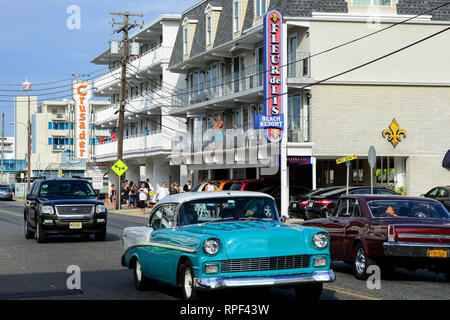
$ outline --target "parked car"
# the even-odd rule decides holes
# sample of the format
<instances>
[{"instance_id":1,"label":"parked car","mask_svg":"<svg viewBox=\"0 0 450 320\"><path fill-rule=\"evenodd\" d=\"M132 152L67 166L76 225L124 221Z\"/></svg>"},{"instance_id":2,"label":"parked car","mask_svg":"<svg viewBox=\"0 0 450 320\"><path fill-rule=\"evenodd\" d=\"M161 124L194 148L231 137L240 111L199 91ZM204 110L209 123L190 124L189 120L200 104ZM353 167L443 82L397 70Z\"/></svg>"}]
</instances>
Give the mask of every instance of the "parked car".
<instances>
[{"instance_id":1,"label":"parked car","mask_svg":"<svg viewBox=\"0 0 450 320\"><path fill-rule=\"evenodd\" d=\"M192 187L191 192L201 192L205 190L207 183L208 182L202 182L197 184Z\"/></svg>"},{"instance_id":2,"label":"parked car","mask_svg":"<svg viewBox=\"0 0 450 320\"><path fill-rule=\"evenodd\" d=\"M432 199L397 196L375 195L346 195L341 197L329 218L316 219L303 222L301 225L326 229L330 234L330 251L332 260L341 260L353 265L355 274L358 279L365 279L369 276L367 271L370 266L375 264L381 267L381 271L391 272L397 267L403 267L412 270L420 268L426 268L438 272L443 272L450 281L450 215L440 202Z\"/></svg>"},{"instance_id":3,"label":"parked car","mask_svg":"<svg viewBox=\"0 0 450 320\"><path fill-rule=\"evenodd\" d=\"M36 238L38 242L42 242L46 241L48 235L73 234L77 234L87 238L93 233L96 241L104 241L106 237L107 215L107 210L103 202L97 199L97 195L89 181L78 179L52 179L46 180L38 179L33 182L27 195L27 199L24 209L24 226L25 238L29 239Z\"/></svg>"},{"instance_id":4,"label":"parked car","mask_svg":"<svg viewBox=\"0 0 450 320\"><path fill-rule=\"evenodd\" d=\"M222 181L217 181L218 184L219 182L219 191L221 191L230 190L230 189L233 184L234 183L239 181L237 180L226 180Z\"/></svg>"},{"instance_id":5,"label":"parked car","mask_svg":"<svg viewBox=\"0 0 450 320\"><path fill-rule=\"evenodd\" d=\"M335 277L329 263L328 233L324 230L281 224L273 197L261 193L234 191L218 191L216 192L188 193L168 196L160 201L151 212L148 226L140 227L131 227L123 229L123 246L122 265L133 270L135 287L140 290L148 288L151 279L181 288L184 299L195 299L200 292L230 288L259 287L276 287L295 288L298 296L302 298L319 298L323 282L333 281Z\"/></svg>"},{"instance_id":6,"label":"parked car","mask_svg":"<svg viewBox=\"0 0 450 320\"><path fill-rule=\"evenodd\" d=\"M290 201L288 213L290 218L298 218L305 219L305 209L311 197L318 196L327 192L338 189L343 187L329 187L325 188L320 188L316 189L304 194L300 195L294 195L290 197Z\"/></svg>"},{"instance_id":7,"label":"parked car","mask_svg":"<svg viewBox=\"0 0 450 320\"><path fill-rule=\"evenodd\" d=\"M272 185L264 188L260 190L259 191L270 195L275 198L278 210L282 209L281 208L281 187L278 183L277 185ZM289 192L290 194L301 195L305 194L311 191L310 189L302 186L291 185L293 186L289 186Z\"/></svg>"},{"instance_id":8,"label":"parked car","mask_svg":"<svg viewBox=\"0 0 450 320\"><path fill-rule=\"evenodd\" d=\"M425 194L420 196L431 198L432 198L441 202L446 208L450 213L450 186L442 186L440 187L436 187L432 189Z\"/></svg>"},{"instance_id":9,"label":"parked car","mask_svg":"<svg viewBox=\"0 0 450 320\"><path fill-rule=\"evenodd\" d=\"M266 187L267 185L263 179L255 179L253 180L246 180L240 181L233 183L230 189L230 190L251 191L258 191Z\"/></svg>"},{"instance_id":10,"label":"parked car","mask_svg":"<svg viewBox=\"0 0 450 320\"><path fill-rule=\"evenodd\" d=\"M0 200L7 200L12 201L13 199L13 192L11 188L12 187L2 187L4 186L0 187Z\"/></svg>"},{"instance_id":11,"label":"parked car","mask_svg":"<svg viewBox=\"0 0 450 320\"><path fill-rule=\"evenodd\" d=\"M317 218L325 218L329 215L341 196L346 194L346 188L342 188L338 189L335 189L317 196L310 197L307 204L305 208L305 216L306 220ZM349 194L370 194L371 192L370 187L349 187ZM382 187L374 187L374 194L399 195L398 193L389 189Z\"/></svg>"}]
</instances>

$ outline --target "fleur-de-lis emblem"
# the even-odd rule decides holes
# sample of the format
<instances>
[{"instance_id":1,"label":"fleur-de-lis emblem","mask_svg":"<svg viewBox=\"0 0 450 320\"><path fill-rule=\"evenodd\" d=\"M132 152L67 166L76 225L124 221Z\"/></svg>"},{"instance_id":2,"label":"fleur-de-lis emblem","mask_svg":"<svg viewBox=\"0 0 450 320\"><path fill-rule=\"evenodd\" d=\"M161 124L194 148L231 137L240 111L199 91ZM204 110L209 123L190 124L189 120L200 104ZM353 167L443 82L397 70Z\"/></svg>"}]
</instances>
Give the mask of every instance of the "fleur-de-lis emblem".
<instances>
[{"instance_id":1,"label":"fleur-de-lis emblem","mask_svg":"<svg viewBox=\"0 0 450 320\"><path fill-rule=\"evenodd\" d=\"M402 129L401 131L399 125L395 119L394 118L389 127L389 129L385 129L382 133L383 138L389 137L387 139L394 147L395 148L398 143L402 141L402 135L404 139L407 135L406 131Z\"/></svg>"},{"instance_id":2,"label":"fleur-de-lis emblem","mask_svg":"<svg viewBox=\"0 0 450 320\"><path fill-rule=\"evenodd\" d=\"M271 18L271 19L275 24L280 18L277 13L274 13Z\"/></svg>"}]
</instances>

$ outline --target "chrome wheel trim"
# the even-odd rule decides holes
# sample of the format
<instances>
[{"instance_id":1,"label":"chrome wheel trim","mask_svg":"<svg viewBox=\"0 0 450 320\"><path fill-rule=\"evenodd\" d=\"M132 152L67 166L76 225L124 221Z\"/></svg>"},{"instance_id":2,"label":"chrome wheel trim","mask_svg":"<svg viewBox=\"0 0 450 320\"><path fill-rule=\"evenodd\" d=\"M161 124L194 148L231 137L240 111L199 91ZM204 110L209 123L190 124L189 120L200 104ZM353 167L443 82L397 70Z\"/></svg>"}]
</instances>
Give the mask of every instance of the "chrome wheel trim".
<instances>
[{"instance_id":1,"label":"chrome wheel trim","mask_svg":"<svg viewBox=\"0 0 450 320\"><path fill-rule=\"evenodd\" d=\"M186 268L184 276L184 289L186 298L190 298L192 294L193 288L193 281L191 273L191 269L189 267L187 268Z\"/></svg>"},{"instance_id":2,"label":"chrome wheel trim","mask_svg":"<svg viewBox=\"0 0 450 320\"><path fill-rule=\"evenodd\" d=\"M363 248L359 248L359 249L356 254L355 266L357 271L359 274L363 274L365 272L366 264L366 258L365 253Z\"/></svg>"},{"instance_id":3,"label":"chrome wheel trim","mask_svg":"<svg viewBox=\"0 0 450 320\"><path fill-rule=\"evenodd\" d=\"M141 283L142 277L142 272L140 264L136 259L136 264L135 271L136 277L139 283L140 281Z\"/></svg>"}]
</instances>

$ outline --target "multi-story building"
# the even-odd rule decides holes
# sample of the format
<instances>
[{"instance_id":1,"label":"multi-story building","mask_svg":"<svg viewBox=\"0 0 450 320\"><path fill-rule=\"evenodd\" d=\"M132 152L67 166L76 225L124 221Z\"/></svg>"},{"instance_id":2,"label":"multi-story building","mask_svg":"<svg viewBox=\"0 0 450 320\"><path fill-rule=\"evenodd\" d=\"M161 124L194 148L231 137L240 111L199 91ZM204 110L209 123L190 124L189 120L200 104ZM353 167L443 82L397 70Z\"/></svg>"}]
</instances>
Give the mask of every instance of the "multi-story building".
<instances>
[{"instance_id":1,"label":"multi-story building","mask_svg":"<svg viewBox=\"0 0 450 320\"><path fill-rule=\"evenodd\" d=\"M350 185L370 185L370 168L367 160L369 147L374 145L378 155L374 173L376 184L405 188L408 195L419 195L434 185L449 183L450 172L440 164L450 144L450 32L443 33L372 64L327 80L320 82L399 49L446 28L450 23L450 12L446 6L418 17L413 16L444 3L438 1L426 3L414 0L348 0L320 1L298 0L204 0L183 12L179 29L169 67L170 71L182 74L186 82L186 89L176 91L172 96L174 106L169 114L187 118L191 149L174 150L172 160L187 166L188 172L193 179L270 178L260 169L274 164L263 161L264 156L250 164L234 155L234 163L198 156L208 150L206 145L213 140L208 132L220 120L226 129L236 128L246 130L254 128L254 115L264 113L263 58L263 16L268 10L277 9L283 16L283 35L285 88L283 92L285 104L284 146L289 167L276 173L275 178L311 188L346 184L346 166L336 164L337 158L355 154L359 158L351 163ZM241 147L249 152L252 139L248 139ZM389 25L393 27L373 35L366 36ZM357 38L361 39L340 47L327 51ZM282 199L286 206L288 199L285 191ZM200 140L200 149L191 147ZM181 134L174 142L183 140ZM261 138L256 144L265 143Z\"/></svg>"},{"instance_id":2,"label":"multi-story building","mask_svg":"<svg viewBox=\"0 0 450 320\"><path fill-rule=\"evenodd\" d=\"M127 64L126 95L123 155L123 160L129 168L123 178L135 182L150 179L150 183L153 190L159 186L165 181L180 181L180 168L175 166L170 167L168 156L171 149L171 140L175 133L185 130L185 119L167 116L172 107L171 95L174 89L184 86L184 80L179 74L171 73L167 70L180 21L181 16L177 14L164 14L155 20L146 24L139 30L131 34L129 38L129 59ZM108 97L112 100L110 105L94 113L94 123L96 128L108 128L117 133L120 90L121 69L120 65L121 49L116 52L107 49L92 60L93 64L110 65L110 72L94 80L95 96L100 97ZM113 164L117 159L117 139L107 139L102 143L95 145L93 151L93 161ZM111 172L109 176L110 182L117 184L117 176ZM139 52L133 52L135 45L139 47Z\"/></svg>"},{"instance_id":3,"label":"multi-story building","mask_svg":"<svg viewBox=\"0 0 450 320\"><path fill-rule=\"evenodd\" d=\"M87 177L86 164L89 160L81 160L74 157L74 148L76 139L76 135L74 114L74 100L54 101L45 101L38 105L36 99L31 99L36 102L31 110L31 168L33 177L45 176L48 177L71 177L76 176ZM27 141L26 137L27 111L22 110L24 106L27 107L27 103L17 104L15 113L18 120L14 122L15 130L16 159L26 159ZM110 130L104 129L90 130L89 143L89 148L92 150L99 141L110 138ZM110 104L108 101L89 101L89 106L94 112ZM93 129L93 123L89 124Z\"/></svg>"}]
</instances>

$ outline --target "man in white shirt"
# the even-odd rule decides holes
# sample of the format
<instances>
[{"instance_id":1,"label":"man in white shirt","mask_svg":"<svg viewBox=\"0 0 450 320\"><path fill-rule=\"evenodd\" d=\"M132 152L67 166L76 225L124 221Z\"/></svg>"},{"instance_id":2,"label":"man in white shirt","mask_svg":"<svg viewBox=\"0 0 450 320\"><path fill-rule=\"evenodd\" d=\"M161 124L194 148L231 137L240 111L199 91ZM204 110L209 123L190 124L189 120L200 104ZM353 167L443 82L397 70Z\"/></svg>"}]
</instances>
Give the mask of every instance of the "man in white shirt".
<instances>
[{"instance_id":1,"label":"man in white shirt","mask_svg":"<svg viewBox=\"0 0 450 320\"><path fill-rule=\"evenodd\" d=\"M138 197L139 195L138 202L138 207L141 208L141 213L144 214L145 214L145 209L149 191L146 187L145 183L142 183L141 187L138 192Z\"/></svg>"},{"instance_id":2,"label":"man in white shirt","mask_svg":"<svg viewBox=\"0 0 450 320\"><path fill-rule=\"evenodd\" d=\"M162 187L159 188L155 197L155 202L157 202L170 194L169 191L169 189L167 187L167 182L163 182Z\"/></svg>"}]
</instances>

